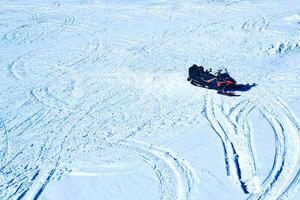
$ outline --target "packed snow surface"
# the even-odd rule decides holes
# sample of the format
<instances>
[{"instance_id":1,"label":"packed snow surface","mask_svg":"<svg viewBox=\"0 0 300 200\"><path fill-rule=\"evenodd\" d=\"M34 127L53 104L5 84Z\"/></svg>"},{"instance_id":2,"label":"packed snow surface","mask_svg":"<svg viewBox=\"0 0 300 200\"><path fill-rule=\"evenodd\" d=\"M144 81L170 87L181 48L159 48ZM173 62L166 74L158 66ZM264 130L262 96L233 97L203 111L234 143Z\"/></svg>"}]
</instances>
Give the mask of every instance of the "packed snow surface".
<instances>
[{"instance_id":1,"label":"packed snow surface","mask_svg":"<svg viewBox=\"0 0 300 200\"><path fill-rule=\"evenodd\" d=\"M299 199L300 165L299 153L300 149L300 5L300 1L268 0L245 1L233 0L209 0L205 1L187 0L109 0L105 1L79 0L28 0L1 0L0 8L0 199L43 199L47 200L68 199L134 200L143 199L179 200L194 199L247 199L252 200ZM258 84L247 92L241 92L241 97L230 97L222 96L211 90L195 87L186 81L188 69L194 63L213 69L226 68L237 81L244 84Z\"/></svg>"}]
</instances>

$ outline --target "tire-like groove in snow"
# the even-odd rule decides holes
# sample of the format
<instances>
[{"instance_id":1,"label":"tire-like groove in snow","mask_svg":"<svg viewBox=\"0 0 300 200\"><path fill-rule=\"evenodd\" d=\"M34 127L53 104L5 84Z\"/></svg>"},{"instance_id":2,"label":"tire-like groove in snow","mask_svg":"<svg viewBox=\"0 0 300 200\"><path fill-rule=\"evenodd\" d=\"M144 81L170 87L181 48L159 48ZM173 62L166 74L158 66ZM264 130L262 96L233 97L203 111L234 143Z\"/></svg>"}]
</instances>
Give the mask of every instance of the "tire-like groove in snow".
<instances>
[{"instance_id":1,"label":"tire-like groove in snow","mask_svg":"<svg viewBox=\"0 0 300 200\"><path fill-rule=\"evenodd\" d=\"M239 143L236 144L235 137L237 134L235 130L235 126L233 124L227 117L223 112L223 110L217 110L217 108L222 106L215 105L215 99L219 97L214 98L210 97L211 98L205 100L205 108L204 113L211 126L221 140L224 152L225 162L227 174L232 176L239 181L241 187L245 194L249 194L249 188L247 188L246 182L252 179L254 175L251 172L254 170L245 170L245 168L250 168L242 162L240 157L243 156L243 160L249 160L249 153L243 149L243 145L238 145ZM233 167L235 168L236 174L232 174ZM243 109L240 110L236 113L239 114ZM243 102L238 105L243 105ZM224 126L227 125L227 127ZM239 109L234 109L237 110Z\"/></svg>"},{"instance_id":2,"label":"tire-like groove in snow","mask_svg":"<svg viewBox=\"0 0 300 200\"><path fill-rule=\"evenodd\" d=\"M0 168L2 168L3 162L4 164L6 159L8 147L7 132L4 121L3 122L0 118ZM1 174L1 170L0 172Z\"/></svg>"},{"instance_id":3,"label":"tire-like groove in snow","mask_svg":"<svg viewBox=\"0 0 300 200\"><path fill-rule=\"evenodd\" d=\"M274 131L275 137L275 153L273 165L270 172L265 179L262 184L262 191L259 193L250 195L248 199L282 199L285 197L293 194L297 188L296 186L299 182L299 171L293 178L292 175L295 170L298 160L299 152L298 148L299 144L299 125L287 107L277 99L276 100L264 102L257 106L259 110L270 125Z\"/></svg>"},{"instance_id":4,"label":"tire-like groove in snow","mask_svg":"<svg viewBox=\"0 0 300 200\"><path fill-rule=\"evenodd\" d=\"M174 199L182 200L187 199L191 199L191 194L192 194L195 176L193 171L188 163L185 161L176 157L168 150L157 147L151 144L147 144L139 141L127 140L117 142L113 143L110 143L110 147L119 150L127 152L125 153L136 155L151 166L155 172L158 178L160 183L161 193L161 200Z\"/></svg>"},{"instance_id":5,"label":"tire-like groove in snow","mask_svg":"<svg viewBox=\"0 0 300 200\"><path fill-rule=\"evenodd\" d=\"M298 150L294 151L298 144L298 133L299 126L296 119L284 104L277 101L271 102L269 106L264 103L257 105L248 100L241 101L237 105L230 109L227 116L222 106L216 104L217 100L225 101L220 97L206 97L204 113L210 124L221 140L223 147L225 156L225 163L227 171L227 175L233 176L232 171L232 167L236 168L235 178L239 180L241 186L245 193L253 193L248 197L251 199L277 198L280 196L287 196L287 193L294 193L296 186L299 181L299 173L293 178L287 171L294 172L298 159ZM255 108L259 109L273 129L275 136L275 154L273 167L260 186L256 176L258 164L256 160L251 137L251 128L248 121L248 116ZM277 116L273 111L279 106L283 112L279 112Z\"/></svg>"},{"instance_id":6,"label":"tire-like groove in snow","mask_svg":"<svg viewBox=\"0 0 300 200\"><path fill-rule=\"evenodd\" d=\"M299 188L300 178L300 170L299 168L296 175L290 184L280 196L279 199L285 199L290 196L297 192L298 188ZM290 109L288 107L281 99L277 98L278 105L282 107L282 109L284 109L287 116L291 121L296 128L297 128L298 134L300 133L300 125L297 119Z\"/></svg>"},{"instance_id":7,"label":"tire-like groove in snow","mask_svg":"<svg viewBox=\"0 0 300 200\"><path fill-rule=\"evenodd\" d=\"M204 102L205 104L203 113L208 121L209 121L210 125L221 141L224 153L224 158L226 170L226 174L229 176L231 173L231 169L229 161L228 152L228 140L222 130L220 131L218 127L220 127L215 122L213 114L212 107L211 103L212 99L208 99L208 97L207 93Z\"/></svg>"},{"instance_id":8,"label":"tire-like groove in snow","mask_svg":"<svg viewBox=\"0 0 300 200\"><path fill-rule=\"evenodd\" d=\"M257 160L254 152L253 145L252 132L251 128L249 124L248 117L251 112L255 107L255 105L248 100L246 100L237 104L234 108L230 110L229 114L227 115L228 123L233 126L234 134L238 137L243 137L245 147L243 148L246 154L245 155L248 161L248 162L247 166L251 169L248 169L250 177L246 178L248 182L247 187L252 187L251 190L256 193L258 189L256 175L258 167L257 166ZM239 148L241 148L242 144ZM223 114L226 115L226 113Z\"/></svg>"}]
</instances>

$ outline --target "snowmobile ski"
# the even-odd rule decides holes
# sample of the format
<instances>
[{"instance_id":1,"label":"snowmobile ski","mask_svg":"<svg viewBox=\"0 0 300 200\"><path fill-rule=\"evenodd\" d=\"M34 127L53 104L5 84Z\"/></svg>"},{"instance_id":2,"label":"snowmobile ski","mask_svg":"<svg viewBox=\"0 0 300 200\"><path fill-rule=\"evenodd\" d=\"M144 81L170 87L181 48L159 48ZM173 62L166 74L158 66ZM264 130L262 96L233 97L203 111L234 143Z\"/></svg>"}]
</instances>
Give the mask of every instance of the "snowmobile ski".
<instances>
[{"instance_id":1,"label":"snowmobile ski","mask_svg":"<svg viewBox=\"0 0 300 200\"><path fill-rule=\"evenodd\" d=\"M219 91L216 93L227 96L235 97L242 96L233 92L225 91Z\"/></svg>"}]
</instances>

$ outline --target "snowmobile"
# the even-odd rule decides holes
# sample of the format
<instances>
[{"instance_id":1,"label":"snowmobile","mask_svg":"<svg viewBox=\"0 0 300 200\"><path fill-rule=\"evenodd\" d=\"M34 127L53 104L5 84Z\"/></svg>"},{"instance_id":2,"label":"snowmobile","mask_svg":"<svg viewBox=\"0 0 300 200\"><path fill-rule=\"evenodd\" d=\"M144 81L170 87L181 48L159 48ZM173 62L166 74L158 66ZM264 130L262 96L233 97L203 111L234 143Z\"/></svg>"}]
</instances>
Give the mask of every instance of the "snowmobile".
<instances>
[{"instance_id":1,"label":"snowmobile","mask_svg":"<svg viewBox=\"0 0 300 200\"><path fill-rule=\"evenodd\" d=\"M231 77L226 68L224 73L222 73L222 70L219 70L215 73L211 73L212 71L211 69L207 70L204 70L203 66L198 66L194 64L189 69L189 76L187 80L188 81L192 84L192 85L209 89L213 89L218 91L218 94L226 95L227 96L241 96L233 92L238 89L240 86L240 84L236 84L238 83Z\"/></svg>"}]
</instances>

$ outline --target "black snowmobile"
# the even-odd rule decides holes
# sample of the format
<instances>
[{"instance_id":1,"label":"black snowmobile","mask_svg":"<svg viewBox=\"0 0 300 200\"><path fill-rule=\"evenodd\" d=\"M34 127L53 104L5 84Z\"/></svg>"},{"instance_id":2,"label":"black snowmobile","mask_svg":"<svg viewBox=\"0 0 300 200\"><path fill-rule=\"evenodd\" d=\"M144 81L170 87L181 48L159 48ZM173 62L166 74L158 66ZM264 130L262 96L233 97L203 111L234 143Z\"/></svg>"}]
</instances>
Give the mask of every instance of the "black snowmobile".
<instances>
[{"instance_id":1,"label":"black snowmobile","mask_svg":"<svg viewBox=\"0 0 300 200\"><path fill-rule=\"evenodd\" d=\"M234 93L234 91L238 89L241 85L236 82L229 74L225 68L225 73L222 73L222 70L219 70L215 73L211 73L212 71L211 69L207 70L204 70L203 66L198 66L194 64L189 69L189 76L187 80L188 81L193 85L200 87L204 87L204 88L217 90L219 95L220 94L230 96L241 96Z\"/></svg>"}]
</instances>

